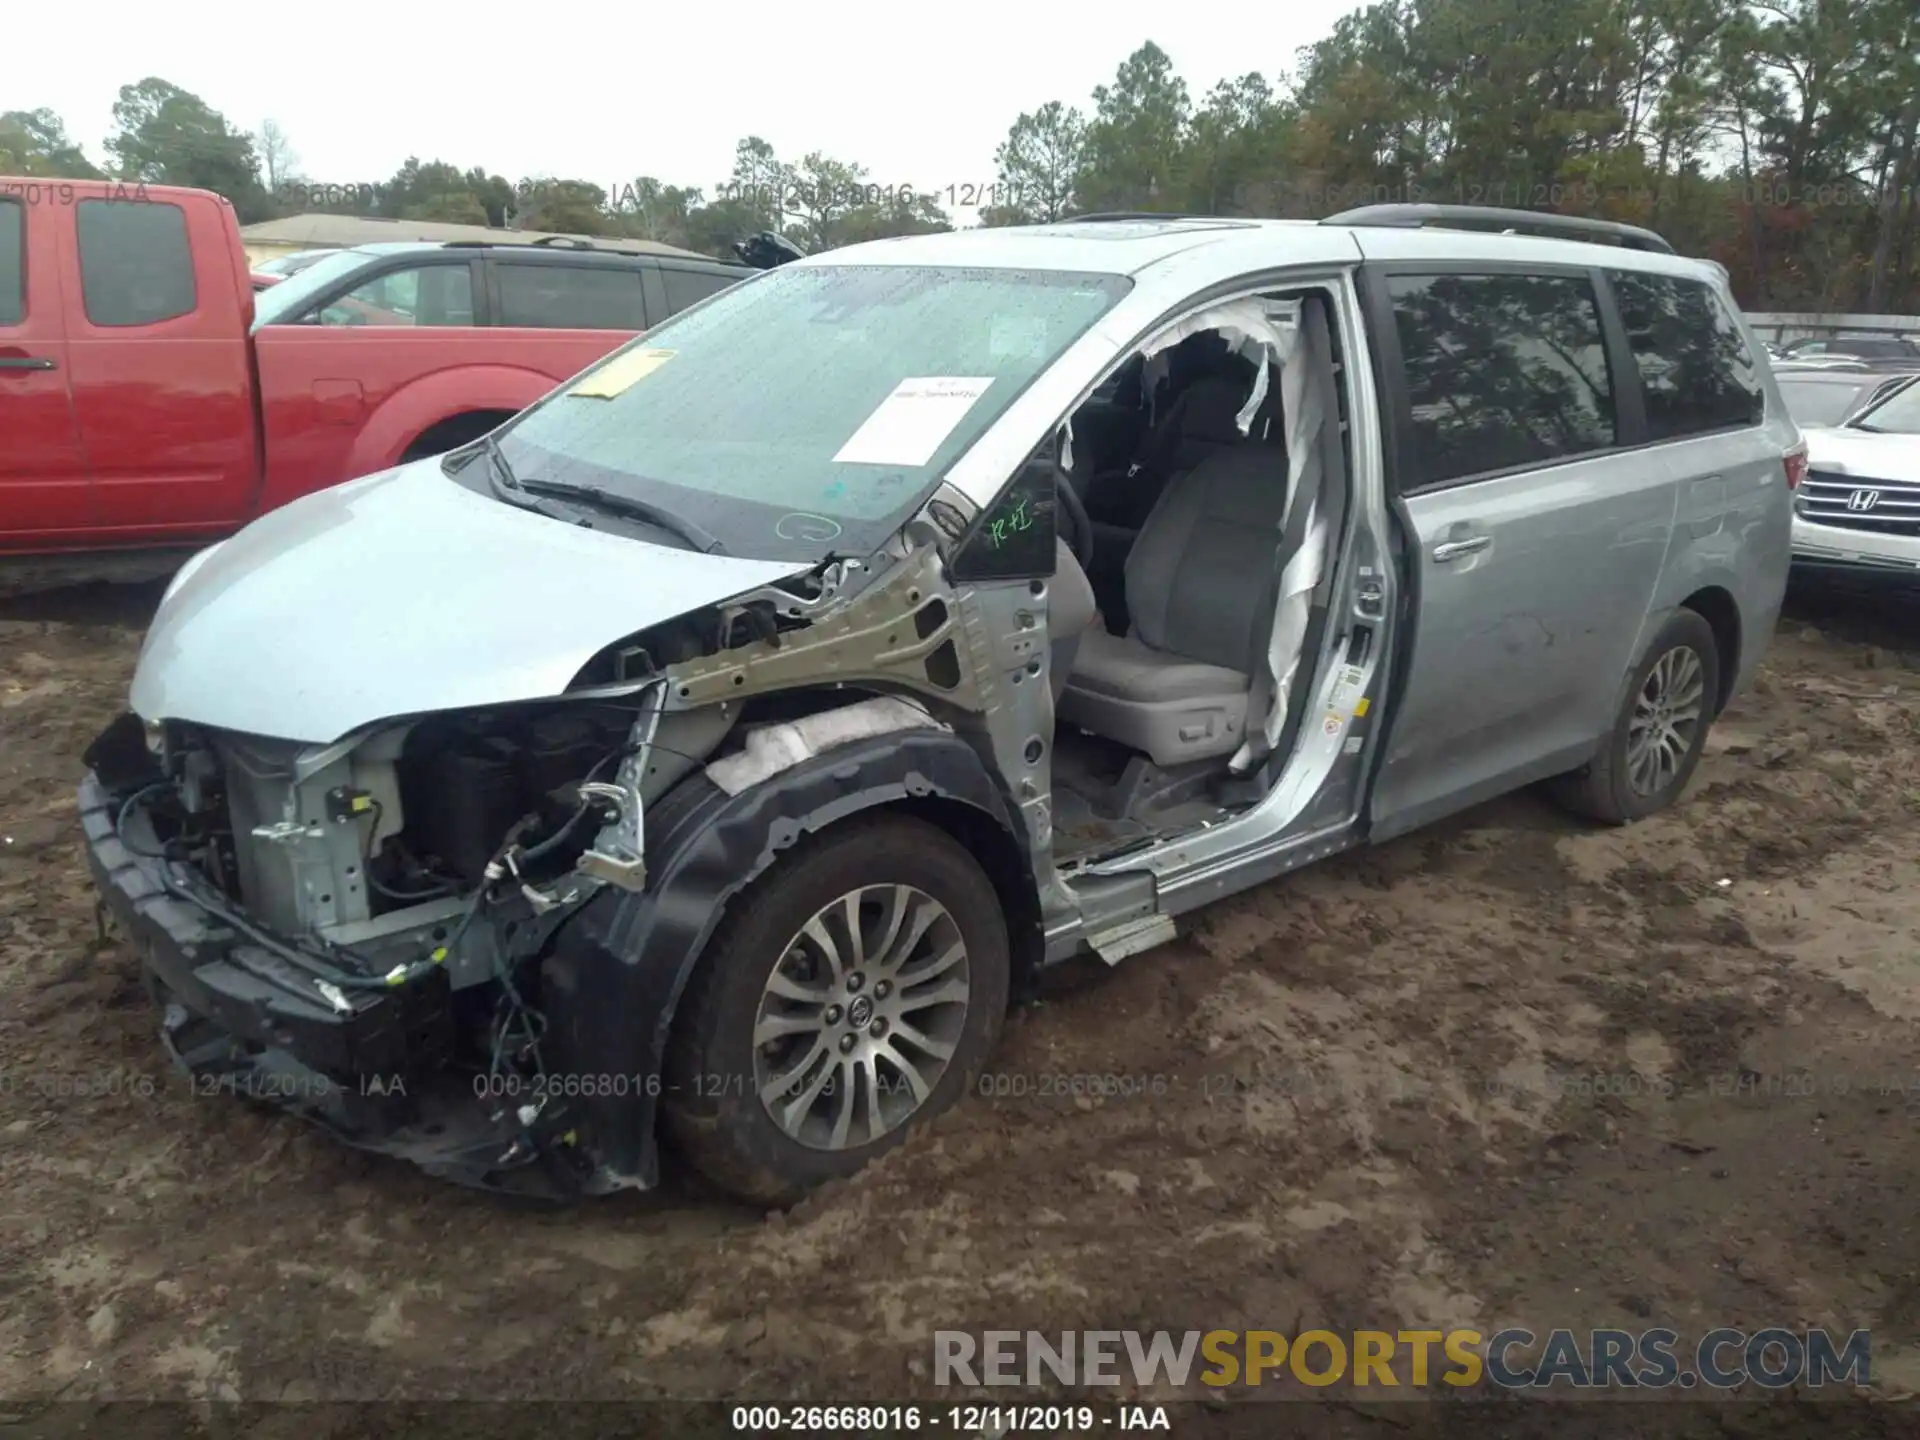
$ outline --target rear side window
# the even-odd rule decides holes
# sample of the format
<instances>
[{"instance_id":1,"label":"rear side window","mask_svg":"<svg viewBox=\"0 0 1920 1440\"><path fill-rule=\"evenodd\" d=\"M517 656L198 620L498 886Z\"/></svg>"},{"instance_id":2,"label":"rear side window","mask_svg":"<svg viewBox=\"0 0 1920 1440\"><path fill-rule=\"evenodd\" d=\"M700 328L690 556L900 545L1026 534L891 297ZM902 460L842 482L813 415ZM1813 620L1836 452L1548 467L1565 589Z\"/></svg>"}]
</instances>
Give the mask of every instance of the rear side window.
<instances>
[{"instance_id":1,"label":"rear side window","mask_svg":"<svg viewBox=\"0 0 1920 1440\"><path fill-rule=\"evenodd\" d=\"M178 205L155 201L83 200L77 208L77 229L84 309L89 323L100 328L150 325L192 313L196 305L195 279L184 212Z\"/></svg>"},{"instance_id":2,"label":"rear side window","mask_svg":"<svg viewBox=\"0 0 1920 1440\"><path fill-rule=\"evenodd\" d=\"M641 275L637 269L541 264L518 264L503 261L497 264L501 302L500 325L513 327L640 331L648 328L642 298Z\"/></svg>"},{"instance_id":3,"label":"rear side window","mask_svg":"<svg viewBox=\"0 0 1920 1440\"><path fill-rule=\"evenodd\" d=\"M678 268L663 262L661 268L664 280L666 301L669 314L677 314L711 295L736 283L739 277L718 275L707 272Z\"/></svg>"},{"instance_id":4,"label":"rear side window","mask_svg":"<svg viewBox=\"0 0 1920 1440\"><path fill-rule=\"evenodd\" d=\"M24 207L16 200L0 200L0 326L19 325L24 317Z\"/></svg>"},{"instance_id":5,"label":"rear side window","mask_svg":"<svg viewBox=\"0 0 1920 1440\"><path fill-rule=\"evenodd\" d=\"M1681 277L1617 271L1610 278L1643 387L1650 440L1668 440L1719 430L1760 424L1764 416L1764 391L1756 362L1731 314L1710 285Z\"/></svg>"},{"instance_id":6,"label":"rear side window","mask_svg":"<svg viewBox=\"0 0 1920 1440\"><path fill-rule=\"evenodd\" d=\"M1591 282L1580 276L1505 274L1394 275L1388 283L1412 410L1412 452L1408 458L1409 484L1428 484L1559 460L1607 449L1616 443L1616 415L1597 301Z\"/></svg>"},{"instance_id":7,"label":"rear side window","mask_svg":"<svg viewBox=\"0 0 1920 1440\"><path fill-rule=\"evenodd\" d=\"M315 316L319 324L333 326L418 327L469 327L475 323L470 265L463 262L432 264L389 271L367 281L320 309Z\"/></svg>"}]
</instances>

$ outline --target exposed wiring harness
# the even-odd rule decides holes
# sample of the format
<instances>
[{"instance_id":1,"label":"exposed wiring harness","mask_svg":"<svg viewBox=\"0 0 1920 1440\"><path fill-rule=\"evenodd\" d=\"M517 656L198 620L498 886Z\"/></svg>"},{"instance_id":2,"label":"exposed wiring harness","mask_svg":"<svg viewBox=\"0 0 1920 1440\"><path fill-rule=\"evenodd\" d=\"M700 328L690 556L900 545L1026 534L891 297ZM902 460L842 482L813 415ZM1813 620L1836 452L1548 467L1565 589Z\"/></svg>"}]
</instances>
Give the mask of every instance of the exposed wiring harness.
<instances>
[{"instance_id":1,"label":"exposed wiring harness","mask_svg":"<svg viewBox=\"0 0 1920 1440\"><path fill-rule=\"evenodd\" d=\"M129 852L141 858L161 861L160 883L168 895L191 904L303 972L317 983L340 990L384 990L403 984L432 967L434 960L421 961L409 966L395 966L383 975L374 975L375 962L349 948L332 944L325 952L273 935L212 893L165 844L153 851L135 843L127 831L127 821L138 805L155 795L175 788L171 782L161 781L144 786L123 800L116 815L114 833ZM343 968L333 960L336 954L362 967L359 971Z\"/></svg>"},{"instance_id":2,"label":"exposed wiring harness","mask_svg":"<svg viewBox=\"0 0 1920 1440\"><path fill-rule=\"evenodd\" d=\"M435 884L428 889L409 891L392 888L380 880L374 872L375 844L384 811L381 803L377 798L369 797L371 815L366 847L363 856L362 869L369 885L383 897L404 902L418 902L442 897L454 892L455 885L434 876Z\"/></svg>"},{"instance_id":3,"label":"exposed wiring harness","mask_svg":"<svg viewBox=\"0 0 1920 1440\"><path fill-rule=\"evenodd\" d=\"M129 852L141 858L154 859L166 861L170 860L164 845L158 851L149 851L136 846L126 834L126 821L136 805L152 795L175 788L169 780L149 784L135 791L122 802L116 815L114 830L116 836Z\"/></svg>"},{"instance_id":4,"label":"exposed wiring harness","mask_svg":"<svg viewBox=\"0 0 1920 1440\"><path fill-rule=\"evenodd\" d=\"M450 934L421 959L377 974L378 962L347 947L322 940L315 945L274 934L248 918L193 872L184 857L171 852L176 841L151 850L134 842L126 822L143 803L177 788L169 781L159 781L135 790L119 805L114 826L116 836L132 855L161 862L160 882L168 894L195 907L302 972L338 1010L351 1009L341 991L386 991L430 972L456 952L502 882L512 879L539 909L552 906L553 898L534 891L521 869L546 858L562 847L597 807L594 797L583 797L572 812L549 836L522 850L519 841L540 819L531 813L510 827ZM513 976L521 958L503 945L493 948L493 973L501 988L491 1027L489 1078L497 1076L508 1055L546 1076L540 1045L549 1028L545 1016L526 999ZM404 891L384 884L373 875L374 842L383 814L379 800L374 800L362 869L371 888L390 899L416 903L450 894L454 886L444 882L424 891ZM594 781L609 766L654 748L698 765L701 758L649 741L631 741L604 754L589 770L581 783ZM335 957L359 968L344 968Z\"/></svg>"}]
</instances>

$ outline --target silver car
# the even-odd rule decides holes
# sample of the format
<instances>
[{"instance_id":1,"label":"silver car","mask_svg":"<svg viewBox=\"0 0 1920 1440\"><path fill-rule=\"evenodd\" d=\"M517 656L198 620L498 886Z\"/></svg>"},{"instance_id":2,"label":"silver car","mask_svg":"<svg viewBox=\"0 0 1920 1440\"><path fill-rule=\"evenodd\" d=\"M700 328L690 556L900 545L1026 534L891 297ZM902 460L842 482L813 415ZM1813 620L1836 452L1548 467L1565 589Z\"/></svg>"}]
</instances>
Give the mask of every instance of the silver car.
<instances>
[{"instance_id":1,"label":"silver car","mask_svg":"<svg viewBox=\"0 0 1920 1440\"><path fill-rule=\"evenodd\" d=\"M1629 227L1445 207L1376 207L1319 223L1125 216L889 240L793 261L707 300L604 360L478 443L297 501L188 562L152 622L124 715L90 747L80 801L97 881L142 958L171 1052L197 1075L320 1120L348 1140L475 1186L567 1196L653 1185L664 1149L743 1198L778 1205L860 1167L976 1084L1008 1009L1043 967L1087 951L1112 964L1167 941L1202 904L1539 780L1597 821L1631 822L1676 800L1717 714L1756 672L1781 605L1803 445L1719 271Z\"/></svg>"}]
</instances>

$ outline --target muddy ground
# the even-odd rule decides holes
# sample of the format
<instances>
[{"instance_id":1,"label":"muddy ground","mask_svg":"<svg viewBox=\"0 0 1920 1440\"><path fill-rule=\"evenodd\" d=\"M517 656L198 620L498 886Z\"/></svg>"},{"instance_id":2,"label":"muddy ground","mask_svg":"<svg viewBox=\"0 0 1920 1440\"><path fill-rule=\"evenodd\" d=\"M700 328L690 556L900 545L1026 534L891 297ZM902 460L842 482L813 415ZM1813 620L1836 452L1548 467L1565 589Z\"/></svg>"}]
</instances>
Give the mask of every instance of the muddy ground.
<instances>
[{"instance_id":1,"label":"muddy ground","mask_svg":"<svg viewBox=\"0 0 1920 1440\"><path fill-rule=\"evenodd\" d=\"M1871 1326L1876 1391L1920 1390L1920 1164L1920 850L1920 612L1822 595L1795 599L1758 688L1721 721L1689 797L1676 811L1624 831L1584 828L1529 793L1491 804L1437 830L1328 863L1207 911L1180 942L1119 966L1076 968L1012 1021L995 1067L1003 1097L976 1097L870 1172L784 1216L741 1213L679 1190L548 1213L465 1193L228 1098L196 1098L167 1071L129 952L98 937L71 792L80 750L121 704L152 592L114 590L12 602L0 613L0 1391L12 1404L133 1397L274 1400L712 1396L850 1401L926 1397L934 1328L1470 1328ZM1037 1093L1056 1075L1116 1076L1141 1093L1102 1099ZM1353 1410L1357 1434L1406 1434L1414 1419Z\"/></svg>"}]
</instances>

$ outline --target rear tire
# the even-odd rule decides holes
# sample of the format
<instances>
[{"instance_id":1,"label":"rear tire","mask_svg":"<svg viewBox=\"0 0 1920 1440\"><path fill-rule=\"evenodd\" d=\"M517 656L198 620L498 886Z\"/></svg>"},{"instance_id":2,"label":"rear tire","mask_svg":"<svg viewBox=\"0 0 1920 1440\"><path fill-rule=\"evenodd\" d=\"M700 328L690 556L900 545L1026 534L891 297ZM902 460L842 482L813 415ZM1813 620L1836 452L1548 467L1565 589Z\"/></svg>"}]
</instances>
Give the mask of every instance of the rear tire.
<instances>
[{"instance_id":1,"label":"rear tire","mask_svg":"<svg viewBox=\"0 0 1920 1440\"><path fill-rule=\"evenodd\" d=\"M765 1206L788 1206L827 1181L852 1175L960 1098L995 1045L1007 1006L1011 949L999 894L969 852L939 828L904 815L843 822L790 853L733 902L689 983L666 1055L663 1115L667 1139L707 1180L742 1200Z\"/></svg>"},{"instance_id":2,"label":"rear tire","mask_svg":"<svg viewBox=\"0 0 1920 1440\"><path fill-rule=\"evenodd\" d=\"M1555 798L1573 813L1607 824L1626 824L1667 808L1683 792L1699 761L1719 700L1720 657L1712 627L1695 611L1680 608L1660 628L1636 669L1614 726L1596 756L1583 770L1558 778L1551 787Z\"/></svg>"},{"instance_id":3,"label":"rear tire","mask_svg":"<svg viewBox=\"0 0 1920 1440\"><path fill-rule=\"evenodd\" d=\"M416 438L401 455L399 463L403 464L449 452L472 442L498 428L512 417L508 413L472 412L448 418L431 427Z\"/></svg>"}]
</instances>

